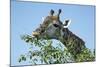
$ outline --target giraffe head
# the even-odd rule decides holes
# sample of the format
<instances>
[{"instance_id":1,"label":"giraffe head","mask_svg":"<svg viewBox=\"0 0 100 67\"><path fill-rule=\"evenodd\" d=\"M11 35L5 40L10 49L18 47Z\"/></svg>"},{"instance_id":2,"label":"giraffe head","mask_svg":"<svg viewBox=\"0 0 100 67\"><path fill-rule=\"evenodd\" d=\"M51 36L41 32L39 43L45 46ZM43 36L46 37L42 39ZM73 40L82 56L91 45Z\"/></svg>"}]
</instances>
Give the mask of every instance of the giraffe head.
<instances>
[{"instance_id":1,"label":"giraffe head","mask_svg":"<svg viewBox=\"0 0 100 67\"><path fill-rule=\"evenodd\" d=\"M39 38L46 38L47 37L51 39L57 39L63 34L62 31L65 25L66 26L67 26L69 21L69 20L64 21L67 23L63 24L60 20L61 9L59 9L57 15L54 15L54 12L51 8L51 12L50 10L49 16L45 17L42 24L40 24L40 26L34 31L33 31L32 35Z\"/></svg>"},{"instance_id":2,"label":"giraffe head","mask_svg":"<svg viewBox=\"0 0 100 67\"><path fill-rule=\"evenodd\" d=\"M60 21L60 18L61 10L60 8L57 15L54 15L54 11L52 10L50 11L49 16L48 16L44 19L42 24L40 24L40 25L35 31L34 30L32 34L33 36L39 38L37 39L42 39L40 38L45 39L55 39L60 41L65 45L63 46L68 47L69 52L75 57L77 56L77 54L81 52L81 50L85 48L85 42L80 38L71 32L68 28L69 24L69 20L66 20L64 24Z\"/></svg>"}]
</instances>

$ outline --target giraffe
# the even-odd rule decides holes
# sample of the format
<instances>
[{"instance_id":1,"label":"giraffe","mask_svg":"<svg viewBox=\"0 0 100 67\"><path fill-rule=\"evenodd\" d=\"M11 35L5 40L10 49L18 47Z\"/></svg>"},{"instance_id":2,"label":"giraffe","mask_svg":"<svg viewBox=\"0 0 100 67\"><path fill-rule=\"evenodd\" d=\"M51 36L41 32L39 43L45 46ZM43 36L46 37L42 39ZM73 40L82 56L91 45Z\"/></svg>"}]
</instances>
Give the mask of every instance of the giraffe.
<instances>
[{"instance_id":1,"label":"giraffe","mask_svg":"<svg viewBox=\"0 0 100 67\"><path fill-rule=\"evenodd\" d=\"M85 48L86 48L85 43L83 40L69 30L68 27L66 28L63 26L67 26L70 20L65 20L64 24L60 19L60 15L62 11L63 10L59 9L57 14L55 16L54 13L55 13L54 10L51 9L51 10L48 16L46 17L45 18L42 23L43 24L39 24L41 25L34 31L32 33L33 36L39 38L40 39L41 38L46 39L46 38L50 39L54 39L58 40L62 43L64 44L64 45L73 56L74 58L78 58L76 57L77 55L78 54Z\"/></svg>"}]
</instances>

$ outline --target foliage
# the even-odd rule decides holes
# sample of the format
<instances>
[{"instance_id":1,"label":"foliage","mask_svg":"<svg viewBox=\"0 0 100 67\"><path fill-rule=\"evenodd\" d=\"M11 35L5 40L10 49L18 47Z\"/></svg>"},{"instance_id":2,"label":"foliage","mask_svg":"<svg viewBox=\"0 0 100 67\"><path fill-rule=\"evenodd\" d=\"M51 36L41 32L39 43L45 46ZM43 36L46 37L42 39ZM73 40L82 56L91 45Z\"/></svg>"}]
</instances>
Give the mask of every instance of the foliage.
<instances>
[{"instance_id":1,"label":"foliage","mask_svg":"<svg viewBox=\"0 0 100 67\"><path fill-rule=\"evenodd\" d=\"M73 55L70 54L66 47L62 47L61 43L57 44L57 45L55 48L53 45L53 41L51 40L46 39L46 40L35 38L31 37L33 36L28 35L25 35L21 36L21 39L25 41L25 42L30 44L30 46L34 46L38 48L37 50L33 50L35 49L33 47L29 48L29 52L26 52L28 53L20 56L18 61L20 62L28 60L31 60L29 61L33 63L31 64L56 64L60 63L58 64L64 63L77 62L90 61L94 61L95 60L95 56L94 53L87 48L83 50L82 51L81 53L77 55L77 59L73 58Z\"/></svg>"},{"instance_id":2,"label":"foliage","mask_svg":"<svg viewBox=\"0 0 100 67\"><path fill-rule=\"evenodd\" d=\"M87 48L84 49L84 51L83 49L81 53L77 55L77 57L76 61L79 62L84 62L91 61L95 61L95 53L91 51ZM95 51L95 50L94 49L94 51Z\"/></svg>"}]
</instances>

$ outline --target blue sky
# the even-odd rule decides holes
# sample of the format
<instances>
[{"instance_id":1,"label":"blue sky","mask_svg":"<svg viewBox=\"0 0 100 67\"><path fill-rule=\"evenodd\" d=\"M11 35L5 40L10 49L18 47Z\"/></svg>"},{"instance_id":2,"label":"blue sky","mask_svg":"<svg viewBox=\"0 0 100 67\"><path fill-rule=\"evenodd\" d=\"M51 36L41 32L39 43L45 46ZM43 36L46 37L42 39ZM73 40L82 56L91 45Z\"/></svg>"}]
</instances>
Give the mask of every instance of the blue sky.
<instances>
[{"instance_id":1,"label":"blue sky","mask_svg":"<svg viewBox=\"0 0 100 67\"><path fill-rule=\"evenodd\" d=\"M66 19L71 19L72 22L71 23L69 27L70 31L71 31L75 34L77 35L84 40L86 44L85 45L92 50L95 48L95 35L94 37L95 33L95 7L93 6L79 5L65 4L67 5L63 4L58 4L42 3L26 2L20 2L12 1L11 4L11 65L22 65L31 64L27 62L18 63L18 57L22 54L27 53L28 49L29 49L29 45L22 40L21 41L20 35L26 34L30 34L31 36L32 31L34 31L39 25L40 24L41 24L42 19L40 18L47 16L50 10L53 9L57 12L58 9L62 9L61 20L64 21Z\"/></svg>"}]
</instances>

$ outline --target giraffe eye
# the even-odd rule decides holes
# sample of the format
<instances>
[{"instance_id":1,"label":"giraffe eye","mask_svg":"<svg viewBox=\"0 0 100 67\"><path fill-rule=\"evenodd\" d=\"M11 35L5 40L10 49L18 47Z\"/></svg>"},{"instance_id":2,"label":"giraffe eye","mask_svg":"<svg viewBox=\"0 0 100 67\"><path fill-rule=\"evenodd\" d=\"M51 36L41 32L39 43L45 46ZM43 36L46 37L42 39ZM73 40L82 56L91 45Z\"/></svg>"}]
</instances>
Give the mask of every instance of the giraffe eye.
<instances>
[{"instance_id":1,"label":"giraffe eye","mask_svg":"<svg viewBox=\"0 0 100 67\"><path fill-rule=\"evenodd\" d=\"M55 26L53 27L58 27L60 26L56 24L52 24Z\"/></svg>"}]
</instances>

